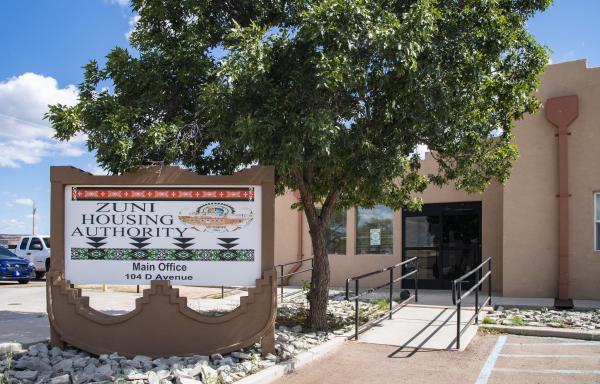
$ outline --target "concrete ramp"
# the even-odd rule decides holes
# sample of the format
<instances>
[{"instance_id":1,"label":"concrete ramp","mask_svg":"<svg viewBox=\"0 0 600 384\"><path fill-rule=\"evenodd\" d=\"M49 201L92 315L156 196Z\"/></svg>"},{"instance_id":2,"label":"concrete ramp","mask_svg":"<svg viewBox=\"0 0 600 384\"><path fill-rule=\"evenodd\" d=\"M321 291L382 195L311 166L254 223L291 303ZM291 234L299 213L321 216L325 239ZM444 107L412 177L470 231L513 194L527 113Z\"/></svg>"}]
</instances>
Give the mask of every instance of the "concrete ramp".
<instances>
[{"instance_id":1,"label":"concrete ramp","mask_svg":"<svg viewBox=\"0 0 600 384\"><path fill-rule=\"evenodd\" d=\"M360 335L358 342L396 346L400 348L431 350L447 350L456 349L457 316L455 307L408 305L394 314L392 320L386 319ZM477 332L477 326L471 324L464 332L461 337L460 349L464 350ZM461 329L465 326L467 321L474 315L474 308L464 308L461 312Z\"/></svg>"}]
</instances>

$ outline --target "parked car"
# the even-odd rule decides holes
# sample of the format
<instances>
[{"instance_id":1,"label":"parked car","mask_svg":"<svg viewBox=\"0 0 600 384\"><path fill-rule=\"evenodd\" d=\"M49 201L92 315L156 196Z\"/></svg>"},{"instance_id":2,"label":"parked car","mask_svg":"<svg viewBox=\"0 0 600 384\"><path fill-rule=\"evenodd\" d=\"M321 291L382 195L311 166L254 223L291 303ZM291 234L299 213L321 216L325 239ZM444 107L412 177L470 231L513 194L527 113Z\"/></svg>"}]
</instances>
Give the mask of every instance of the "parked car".
<instances>
[{"instance_id":1,"label":"parked car","mask_svg":"<svg viewBox=\"0 0 600 384\"><path fill-rule=\"evenodd\" d=\"M14 252L17 256L28 260L33 263L36 271L36 278L40 278L44 276L45 272L49 270L50 266L50 237L41 235L34 235L30 236L25 236L21 238Z\"/></svg>"},{"instance_id":2,"label":"parked car","mask_svg":"<svg viewBox=\"0 0 600 384\"><path fill-rule=\"evenodd\" d=\"M27 284L32 279L36 277L36 274L34 264L28 260L17 256L6 248L0 246L0 281L17 281L21 284Z\"/></svg>"}]
</instances>

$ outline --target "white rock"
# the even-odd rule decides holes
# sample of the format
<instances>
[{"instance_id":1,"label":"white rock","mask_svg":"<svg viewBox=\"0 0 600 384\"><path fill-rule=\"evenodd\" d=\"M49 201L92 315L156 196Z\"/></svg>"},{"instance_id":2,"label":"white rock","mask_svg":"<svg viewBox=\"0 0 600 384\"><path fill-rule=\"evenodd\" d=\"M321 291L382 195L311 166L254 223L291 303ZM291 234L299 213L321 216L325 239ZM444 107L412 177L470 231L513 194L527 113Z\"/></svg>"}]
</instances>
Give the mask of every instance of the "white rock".
<instances>
[{"instance_id":1,"label":"white rock","mask_svg":"<svg viewBox=\"0 0 600 384\"><path fill-rule=\"evenodd\" d=\"M0 354L14 353L18 353L23 351L23 349L22 344L18 343L14 343L9 342L5 343L0 343Z\"/></svg>"},{"instance_id":2,"label":"white rock","mask_svg":"<svg viewBox=\"0 0 600 384\"><path fill-rule=\"evenodd\" d=\"M63 372L65 373L69 373L73 371L73 359L65 359L54 365L53 368L52 368L54 372L58 372L59 373Z\"/></svg>"},{"instance_id":3,"label":"white rock","mask_svg":"<svg viewBox=\"0 0 600 384\"><path fill-rule=\"evenodd\" d=\"M154 372L149 372L148 375L147 379L149 384L160 384L160 379L156 373Z\"/></svg>"},{"instance_id":4,"label":"white rock","mask_svg":"<svg viewBox=\"0 0 600 384\"><path fill-rule=\"evenodd\" d=\"M51 379L49 383L52 384L70 384L70 376L67 374L63 374L65 375L58 376Z\"/></svg>"},{"instance_id":5,"label":"white rock","mask_svg":"<svg viewBox=\"0 0 600 384\"><path fill-rule=\"evenodd\" d=\"M202 381L197 380L189 377L183 377L183 376L177 378L177 383L180 384L203 384Z\"/></svg>"},{"instance_id":6,"label":"white rock","mask_svg":"<svg viewBox=\"0 0 600 384\"><path fill-rule=\"evenodd\" d=\"M25 371L17 371L14 373L14 377L19 380L27 380L34 381L37 377L39 372L35 371L27 370Z\"/></svg>"},{"instance_id":7,"label":"white rock","mask_svg":"<svg viewBox=\"0 0 600 384\"><path fill-rule=\"evenodd\" d=\"M218 374L216 370L207 365L202 365L201 368L201 375L202 381L209 382L212 380L216 380L218 376Z\"/></svg>"},{"instance_id":8,"label":"white rock","mask_svg":"<svg viewBox=\"0 0 600 384\"><path fill-rule=\"evenodd\" d=\"M252 359L252 356L249 354L241 352L236 352L238 351L230 353L232 354L230 355L235 358L244 360L248 360Z\"/></svg>"},{"instance_id":9,"label":"white rock","mask_svg":"<svg viewBox=\"0 0 600 384\"><path fill-rule=\"evenodd\" d=\"M277 361L277 357L274 355L270 353L268 353L265 357L266 360L272 361L276 362Z\"/></svg>"}]
</instances>

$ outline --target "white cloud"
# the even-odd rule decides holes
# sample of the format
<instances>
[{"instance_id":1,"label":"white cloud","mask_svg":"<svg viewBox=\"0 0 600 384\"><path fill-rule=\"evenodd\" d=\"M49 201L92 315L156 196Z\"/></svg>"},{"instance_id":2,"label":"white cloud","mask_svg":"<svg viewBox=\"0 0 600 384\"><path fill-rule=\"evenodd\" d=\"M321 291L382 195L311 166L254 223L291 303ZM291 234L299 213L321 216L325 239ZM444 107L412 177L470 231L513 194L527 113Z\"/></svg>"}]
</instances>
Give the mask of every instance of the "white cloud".
<instances>
[{"instance_id":1,"label":"white cloud","mask_svg":"<svg viewBox=\"0 0 600 384\"><path fill-rule=\"evenodd\" d=\"M129 40L131 36L131 35L135 29L138 22L140 18L139 14L133 14L129 19L128 23L129 25L129 30L125 33L125 37Z\"/></svg>"},{"instance_id":2,"label":"white cloud","mask_svg":"<svg viewBox=\"0 0 600 384\"><path fill-rule=\"evenodd\" d=\"M24 222L13 218L14 219L0 219L0 233L24 233L26 230L26 226Z\"/></svg>"},{"instance_id":3,"label":"white cloud","mask_svg":"<svg viewBox=\"0 0 600 384\"><path fill-rule=\"evenodd\" d=\"M79 136L68 142L59 142L53 139L53 130L48 121L43 119L43 115L48 111L48 105L59 103L67 105L74 105L77 101L78 92L75 86L71 85L61 88L54 78L33 73L25 73L17 77L10 78L0 83L0 154L0 167L8 167L17 168L24 164L34 164L39 162L46 156L81 156L85 151L83 144L86 136Z\"/></svg>"},{"instance_id":4,"label":"white cloud","mask_svg":"<svg viewBox=\"0 0 600 384\"><path fill-rule=\"evenodd\" d=\"M130 2L130 0L110 0L110 3L115 4L121 6L128 6Z\"/></svg>"},{"instance_id":5,"label":"white cloud","mask_svg":"<svg viewBox=\"0 0 600 384\"><path fill-rule=\"evenodd\" d=\"M28 198L20 198L13 200L14 205L15 204L28 206L32 206L34 202L32 199Z\"/></svg>"}]
</instances>

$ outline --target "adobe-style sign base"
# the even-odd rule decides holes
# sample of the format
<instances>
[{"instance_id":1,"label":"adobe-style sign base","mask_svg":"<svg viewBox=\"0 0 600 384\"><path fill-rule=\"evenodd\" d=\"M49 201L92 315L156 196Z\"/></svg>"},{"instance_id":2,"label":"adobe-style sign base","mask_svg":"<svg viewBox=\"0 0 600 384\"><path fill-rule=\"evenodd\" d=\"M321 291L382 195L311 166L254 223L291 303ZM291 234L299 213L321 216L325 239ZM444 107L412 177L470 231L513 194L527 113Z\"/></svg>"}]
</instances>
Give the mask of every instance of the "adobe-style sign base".
<instances>
[{"instance_id":1,"label":"adobe-style sign base","mask_svg":"<svg viewBox=\"0 0 600 384\"><path fill-rule=\"evenodd\" d=\"M263 348L272 341L274 331L273 326L276 314L276 281L274 272L266 272L263 279L258 280L255 288L250 288L247 296L241 298L240 306L233 311L221 316L209 316L203 315L189 308L185 297L179 296L178 290L171 287L168 281L152 281L150 289L145 289L142 296L136 300L136 308L129 313L115 316L105 314L89 307L89 298L81 295L81 289L70 288L69 281L64 279L57 272L52 272L47 275L48 283L47 295L52 338L54 342L59 341L59 347L64 347L65 343L95 354L111 353L116 352L124 356L146 355L151 357L174 356L188 356L200 354L225 353L249 346L263 339Z\"/></svg>"},{"instance_id":2,"label":"adobe-style sign base","mask_svg":"<svg viewBox=\"0 0 600 384\"><path fill-rule=\"evenodd\" d=\"M262 354L275 353L276 277L274 268L274 167L255 167L227 176L204 176L178 167L147 167L131 173L117 176L96 176L71 167L51 167L51 232L52 242L50 270L46 276L47 308L50 326L52 345L63 348L68 344L94 354L116 353L128 357L143 355L151 357L188 356L203 354L225 353L248 347L260 340ZM185 249L208 253L209 259L188 255L186 261L175 258L172 264L179 265L210 262L213 267L210 277L196 273L190 276L196 279L230 278L232 274L232 263L252 262L251 257L237 259L235 247L243 236L249 236L256 246L250 250L242 249L246 256L260 254L258 269L244 269L235 276L250 284L256 280L254 287L248 289L248 296L241 298L239 307L223 316L209 316L198 313L187 306L187 299L179 295L179 290L172 287L169 280L154 277L146 278L151 285L136 302L135 310L121 315L109 315L89 307L89 297L82 296L80 289L73 288L83 274L65 273L66 260L70 263L79 262L80 248L91 254L90 266L77 271L89 272L89 268L103 268L104 277L113 278L112 269L105 267L110 260L100 257L106 249L136 252L142 256L151 251L156 253L154 260L163 260L163 253L183 253ZM242 198L255 200L254 191L258 191L256 198L260 203L252 215L222 216L233 213L232 205L208 203L213 209L207 222L214 223L216 214L219 223L260 218L260 230L231 238L218 231L201 239L203 247L217 240L221 249L201 249L190 247L197 233L193 232L184 237L174 237L176 244L165 251L160 238L150 237L131 237L132 243L124 246L122 239L107 237L87 237L90 241L75 248L67 246L73 235L65 232L67 218L71 218L75 209L68 206L81 197L101 201L95 205L103 210L109 203L101 202L119 199L138 201L143 198L159 207L163 200L180 198L195 204L208 200ZM132 258L119 258L117 264L134 266ZM201 207L194 218L204 215ZM203 264L201 271L205 271L210 264ZM91 220L89 214L82 222Z\"/></svg>"}]
</instances>

